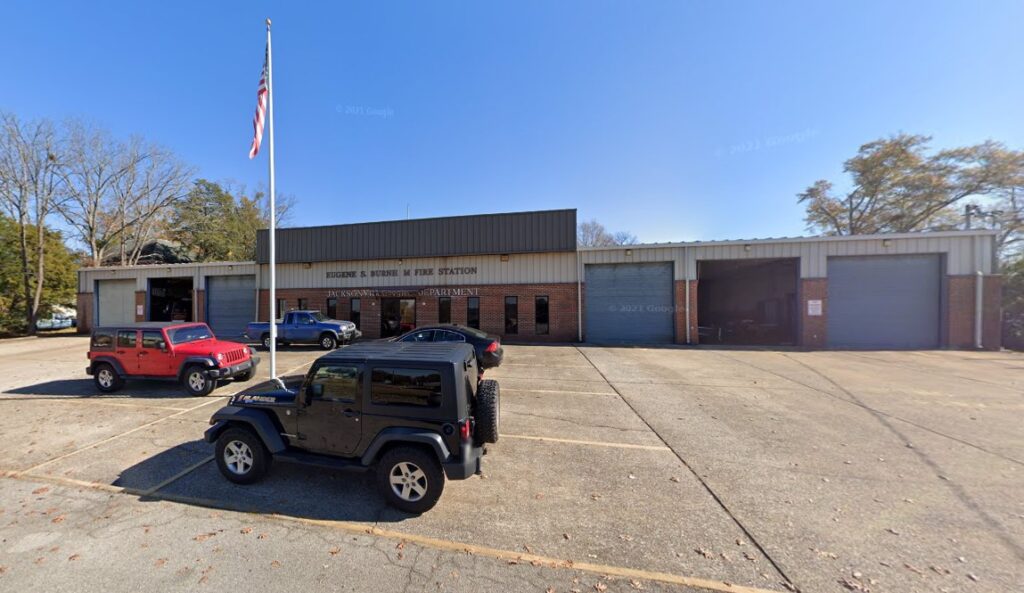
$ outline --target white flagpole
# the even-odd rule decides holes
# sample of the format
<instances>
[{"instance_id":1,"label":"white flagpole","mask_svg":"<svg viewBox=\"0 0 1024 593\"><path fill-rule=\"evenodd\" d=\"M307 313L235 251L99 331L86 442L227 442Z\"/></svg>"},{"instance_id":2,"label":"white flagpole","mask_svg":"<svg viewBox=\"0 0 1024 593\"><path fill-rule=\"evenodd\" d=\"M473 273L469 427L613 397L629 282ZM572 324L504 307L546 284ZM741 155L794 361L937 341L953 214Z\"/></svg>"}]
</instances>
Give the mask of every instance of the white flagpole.
<instances>
[{"instance_id":1,"label":"white flagpole","mask_svg":"<svg viewBox=\"0 0 1024 593\"><path fill-rule=\"evenodd\" d=\"M269 268L270 352L270 379L283 388L283 382L277 377L276 360L277 328L276 321L276 255L275 234L276 216L275 193L273 115L272 65L271 44L271 19L266 18L267 32L266 56L267 64L267 92L268 96L267 115L269 178L269 199L270 217L269 240Z\"/></svg>"}]
</instances>

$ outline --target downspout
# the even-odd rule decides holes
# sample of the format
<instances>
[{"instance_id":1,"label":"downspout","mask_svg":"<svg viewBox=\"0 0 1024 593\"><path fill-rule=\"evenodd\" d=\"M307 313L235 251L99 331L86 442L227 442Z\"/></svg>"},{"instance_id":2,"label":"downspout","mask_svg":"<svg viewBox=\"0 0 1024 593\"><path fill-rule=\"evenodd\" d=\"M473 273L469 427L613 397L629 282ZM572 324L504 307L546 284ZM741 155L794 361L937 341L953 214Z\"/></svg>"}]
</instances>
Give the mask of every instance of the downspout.
<instances>
[{"instance_id":1,"label":"downspout","mask_svg":"<svg viewBox=\"0 0 1024 593\"><path fill-rule=\"evenodd\" d=\"M983 289L984 273L979 269L976 273L975 300L974 339L976 349L983 349L983 305L984 287Z\"/></svg>"},{"instance_id":2,"label":"downspout","mask_svg":"<svg viewBox=\"0 0 1024 593\"><path fill-rule=\"evenodd\" d=\"M578 318L577 322L578 336L578 342L583 342L582 323L583 323L581 286L582 282L582 269L580 252L577 246L576 255L577 289L577 310Z\"/></svg>"},{"instance_id":3,"label":"downspout","mask_svg":"<svg viewBox=\"0 0 1024 593\"><path fill-rule=\"evenodd\" d=\"M686 340L686 344L692 344L691 338L690 301L690 272L688 256L688 248L684 246L683 251L684 274L685 290L685 300L684 307Z\"/></svg>"}]
</instances>

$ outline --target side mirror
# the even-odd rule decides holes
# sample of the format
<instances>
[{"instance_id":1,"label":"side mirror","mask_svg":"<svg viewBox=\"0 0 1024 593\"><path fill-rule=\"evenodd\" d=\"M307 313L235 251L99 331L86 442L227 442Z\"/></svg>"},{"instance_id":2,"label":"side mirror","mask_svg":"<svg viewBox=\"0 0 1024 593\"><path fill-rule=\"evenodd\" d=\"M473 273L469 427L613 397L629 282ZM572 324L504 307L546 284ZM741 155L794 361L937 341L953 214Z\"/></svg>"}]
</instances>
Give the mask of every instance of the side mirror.
<instances>
[{"instance_id":1,"label":"side mirror","mask_svg":"<svg viewBox=\"0 0 1024 593\"><path fill-rule=\"evenodd\" d=\"M167 345L165 341L161 340L157 342L157 345L160 350L164 352L167 352Z\"/></svg>"}]
</instances>

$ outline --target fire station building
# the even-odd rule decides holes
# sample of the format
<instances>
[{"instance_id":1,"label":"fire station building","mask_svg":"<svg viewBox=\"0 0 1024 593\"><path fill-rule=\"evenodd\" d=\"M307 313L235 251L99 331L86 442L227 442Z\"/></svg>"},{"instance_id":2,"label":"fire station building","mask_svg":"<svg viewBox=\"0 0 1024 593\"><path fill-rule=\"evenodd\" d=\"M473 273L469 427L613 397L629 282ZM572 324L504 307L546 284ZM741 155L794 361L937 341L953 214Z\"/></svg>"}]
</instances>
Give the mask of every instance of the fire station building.
<instances>
[{"instance_id":1,"label":"fire station building","mask_svg":"<svg viewBox=\"0 0 1024 593\"><path fill-rule=\"evenodd\" d=\"M354 321L367 338L388 337L429 323L455 323L476 327L509 342L588 342L614 344L720 344L878 349L1000 347L1000 277L997 273L994 232L981 230L857 236L708 241L578 248L576 211L569 209L279 229L277 233L277 302L270 303L267 230L259 231L255 261L89 268L78 271L78 315L80 332L97 325L149 320L206 321L220 337L239 336L247 323L294 309L320 310L326 316Z\"/></svg>"}]
</instances>

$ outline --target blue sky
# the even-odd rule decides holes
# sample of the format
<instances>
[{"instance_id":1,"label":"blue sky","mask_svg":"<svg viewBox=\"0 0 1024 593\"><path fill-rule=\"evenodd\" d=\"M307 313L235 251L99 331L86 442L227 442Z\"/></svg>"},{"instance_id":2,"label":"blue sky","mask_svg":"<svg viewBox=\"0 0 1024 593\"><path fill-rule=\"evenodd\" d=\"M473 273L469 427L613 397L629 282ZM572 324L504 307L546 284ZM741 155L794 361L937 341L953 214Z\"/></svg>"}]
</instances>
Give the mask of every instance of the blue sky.
<instances>
[{"instance_id":1,"label":"blue sky","mask_svg":"<svg viewBox=\"0 0 1024 593\"><path fill-rule=\"evenodd\" d=\"M27 117L86 117L122 135L139 134L170 147L208 178L259 187L266 179L265 155L247 160L256 85L262 59L265 16L274 18L275 113L278 190L297 197L292 226L405 218L407 203L413 217L571 207L615 230L629 230L646 242L807 234L794 196L819 177L842 181L841 164L864 142L901 131L934 135L937 147L996 140L1024 149L1024 51L1018 26L1024 21L1024 2L588 2L427 3L255 2L91 3L14 1L6 3L0 107Z\"/></svg>"}]
</instances>

